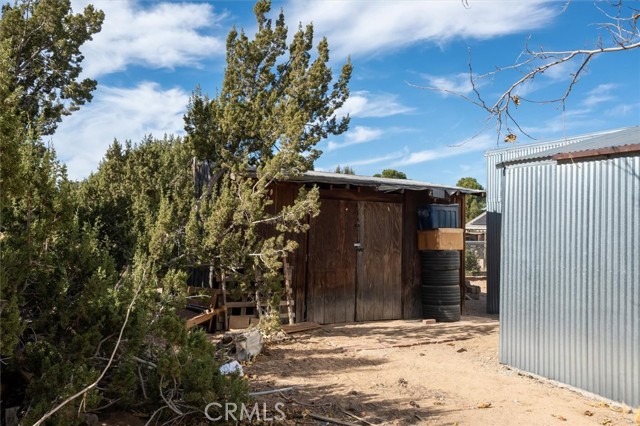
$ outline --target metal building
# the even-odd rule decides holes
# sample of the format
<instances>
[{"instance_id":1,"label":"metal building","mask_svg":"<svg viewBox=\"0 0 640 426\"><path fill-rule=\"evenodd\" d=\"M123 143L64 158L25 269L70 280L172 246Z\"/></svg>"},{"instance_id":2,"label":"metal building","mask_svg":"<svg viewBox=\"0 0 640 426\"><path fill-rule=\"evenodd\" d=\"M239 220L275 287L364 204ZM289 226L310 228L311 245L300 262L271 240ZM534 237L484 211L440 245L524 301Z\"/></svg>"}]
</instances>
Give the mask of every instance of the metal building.
<instances>
[{"instance_id":1,"label":"metal building","mask_svg":"<svg viewBox=\"0 0 640 426\"><path fill-rule=\"evenodd\" d=\"M502 170L501 227L500 362L562 382L635 407L640 405L640 126L595 136L547 150L504 160L498 166Z\"/></svg>"},{"instance_id":2,"label":"metal building","mask_svg":"<svg viewBox=\"0 0 640 426\"><path fill-rule=\"evenodd\" d=\"M487 255L487 312L491 314L499 314L500 292L500 256L501 250L500 246L501 232L502 202L502 187L504 172L504 168L498 168L497 165L516 158L541 152L550 149L560 147L610 134L627 131L627 129L616 130L594 133L567 138L488 151L485 155L487 166L487 200L486 204L487 212L487 241L486 245Z\"/></svg>"}]
</instances>

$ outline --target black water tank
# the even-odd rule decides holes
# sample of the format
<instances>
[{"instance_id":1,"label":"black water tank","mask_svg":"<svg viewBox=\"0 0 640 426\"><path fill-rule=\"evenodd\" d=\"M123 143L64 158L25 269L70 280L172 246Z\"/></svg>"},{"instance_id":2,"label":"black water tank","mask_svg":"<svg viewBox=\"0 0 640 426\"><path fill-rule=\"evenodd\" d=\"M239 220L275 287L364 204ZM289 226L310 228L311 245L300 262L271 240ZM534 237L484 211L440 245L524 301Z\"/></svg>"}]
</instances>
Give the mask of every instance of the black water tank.
<instances>
[{"instance_id":1,"label":"black water tank","mask_svg":"<svg viewBox=\"0 0 640 426\"><path fill-rule=\"evenodd\" d=\"M461 314L460 305L461 301L460 278L460 252L445 250L426 250L420 251L421 263L421 291L423 310L423 317L434 319L439 322L446 322L459 321Z\"/></svg>"}]
</instances>

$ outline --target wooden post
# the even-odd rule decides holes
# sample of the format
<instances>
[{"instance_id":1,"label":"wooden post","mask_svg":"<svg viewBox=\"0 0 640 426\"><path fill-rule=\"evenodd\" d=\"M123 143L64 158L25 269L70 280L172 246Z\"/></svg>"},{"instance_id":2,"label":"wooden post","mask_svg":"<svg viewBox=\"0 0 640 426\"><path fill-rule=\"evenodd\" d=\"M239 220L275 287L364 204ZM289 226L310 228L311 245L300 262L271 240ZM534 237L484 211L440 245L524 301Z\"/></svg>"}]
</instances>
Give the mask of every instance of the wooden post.
<instances>
[{"instance_id":1,"label":"wooden post","mask_svg":"<svg viewBox=\"0 0 640 426\"><path fill-rule=\"evenodd\" d=\"M295 324L293 306L294 305L292 291L291 283L292 277L292 267L289 263L286 254L283 260L284 266L285 290L287 305L288 320L289 324Z\"/></svg>"},{"instance_id":2,"label":"wooden post","mask_svg":"<svg viewBox=\"0 0 640 426\"><path fill-rule=\"evenodd\" d=\"M258 267L254 265L253 270L254 268L254 274L256 286L255 293L256 303L256 307L259 319L260 318L262 318L261 306L262 306L260 295L260 286L262 282L262 274L259 268Z\"/></svg>"},{"instance_id":3,"label":"wooden post","mask_svg":"<svg viewBox=\"0 0 640 426\"><path fill-rule=\"evenodd\" d=\"M224 309L224 329L225 331L229 330L229 312L227 306L227 300L226 295L227 297L226 284L226 277L223 271L221 274L221 285L223 301Z\"/></svg>"},{"instance_id":4,"label":"wooden post","mask_svg":"<svg viewBox=\"0 0 640 426\"><path fill-rule=\"evenodd\" d=\"M465 269L466 249L466 199L467 195L461 192L458 197L458 201L460 204L460 216L461 227L463 230L463 247L461 253L460 267L461 301L461 310L462 314L466 314L466 273Z\"/></svg>"}]
</instances>

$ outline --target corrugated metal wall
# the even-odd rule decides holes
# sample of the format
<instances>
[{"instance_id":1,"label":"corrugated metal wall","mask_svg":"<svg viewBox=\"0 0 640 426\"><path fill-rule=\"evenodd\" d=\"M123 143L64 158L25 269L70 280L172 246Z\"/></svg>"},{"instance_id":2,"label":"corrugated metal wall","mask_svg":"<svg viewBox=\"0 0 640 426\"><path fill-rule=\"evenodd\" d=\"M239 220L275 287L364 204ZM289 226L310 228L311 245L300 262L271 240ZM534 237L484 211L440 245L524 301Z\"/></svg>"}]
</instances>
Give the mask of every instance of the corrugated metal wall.
<instances>
[{"instance_id":1,"label":"corrugated metal wall","mask_svg":"<svg viewBox=\"0 0 640 426\"><path fill-rule=\"evenodd\" d=\"M640 156L560 164L550 162L506 167L504 179L504 195L502 209L502 273L500 361L524 370L569 384L635 407L640 406Z\"/></svg>"},{"instance_id":2,"label":"corrugated metal wall","mask_svg":"<svg viewBox=\"0 0 640 426\"><path fill-rule=\"evenodd\" d=\"M500 274L500 251L502 199L501 188L503 177L503 169L495 167L501 163L523 156L536 153L564 145L581 141L594 135L589 135L565 140L559 140L501 149L487 152L485 155L487 167L487 286L487 312L491 314L499 314Z\"/></svg>"}]
</instances>

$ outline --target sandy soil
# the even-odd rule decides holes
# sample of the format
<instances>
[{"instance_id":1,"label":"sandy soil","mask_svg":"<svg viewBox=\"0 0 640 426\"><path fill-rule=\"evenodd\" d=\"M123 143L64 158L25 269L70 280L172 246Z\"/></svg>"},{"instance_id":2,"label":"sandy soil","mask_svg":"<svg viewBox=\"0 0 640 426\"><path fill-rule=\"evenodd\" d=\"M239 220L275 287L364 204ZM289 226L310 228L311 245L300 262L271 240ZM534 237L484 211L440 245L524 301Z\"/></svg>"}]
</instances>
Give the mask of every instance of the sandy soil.
<instances>
[{"instance_id":1,"label":"sandy soil","mask_svg":"<svg viewBox=\"0 0 640 426\"><path fill-rule=\"evenodd\" d=\"M259 397L258 401L271 406L277 402L285 403L289 424L329 424L311 419L307 414L312 413L360 425L627 425L638 424L637 413L629 410L508 368L498 363L498 318L484 314L484 293L479 301L469 301L467 313L461 322L446 324L426 324L421 321L388 321L326 326L319 330L291 335L291 339L268 347L245 370L255 390L261 390L293 386L295 391Z\"/></svg>"}]
</instances>

